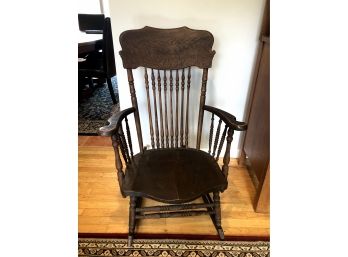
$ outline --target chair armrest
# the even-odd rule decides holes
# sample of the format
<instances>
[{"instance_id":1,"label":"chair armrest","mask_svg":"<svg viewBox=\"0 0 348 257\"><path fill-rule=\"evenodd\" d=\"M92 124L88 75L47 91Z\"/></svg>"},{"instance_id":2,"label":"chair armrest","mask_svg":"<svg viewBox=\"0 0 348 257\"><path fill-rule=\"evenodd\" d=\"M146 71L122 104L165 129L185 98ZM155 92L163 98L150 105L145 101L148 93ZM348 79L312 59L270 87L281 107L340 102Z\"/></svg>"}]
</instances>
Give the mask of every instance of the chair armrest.
<instances>
[{"instance_id":1,"label":"chair armrest","mask_svg":"<svg viewBox=\"0 0 348 257\"><path fill-rule=\"evenodd\" d=\"M220 109L206 105L205 106L204 104L203 109L208 111L212 113L217 116L227 124L225 125L227 125L234 130L241 131L245 131L247 128L247 124L243 122L240 122L236 120L236 117L229 113Z\"/></svg>"},{"instance_id":2,"label":"chair armrest","mask_svg":"<svg viewBox=\"0 0 348 257\"><path fill-rule=\"evenodd\" d=\"M118 129L122 121L126 116L135 111L135 107L131 107L117 113L113 115L108 119L109 125L102 127L98 130L99 135L104 136L112 136Z\"/></svg>"}]
</instances>

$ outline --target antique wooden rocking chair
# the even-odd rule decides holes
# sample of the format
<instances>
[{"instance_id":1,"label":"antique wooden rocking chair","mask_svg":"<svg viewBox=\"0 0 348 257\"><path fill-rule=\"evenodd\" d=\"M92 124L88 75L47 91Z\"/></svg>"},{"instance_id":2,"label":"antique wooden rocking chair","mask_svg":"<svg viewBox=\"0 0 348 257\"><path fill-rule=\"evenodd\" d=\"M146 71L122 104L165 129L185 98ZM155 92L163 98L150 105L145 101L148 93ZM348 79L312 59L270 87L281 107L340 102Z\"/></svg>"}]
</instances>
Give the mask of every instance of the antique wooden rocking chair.
<instances>
[{"instance_id":1,"label":"antique wooden rocking chair","mask_svg":"<svg viewBox=\"0 0 348 257\"><path fill-rule=\"evenodd\" d=\"M224 234L221 225L221 214L219 193L224 191L227 187L228 166L230 158L230 148L234 131L246 130L247 125L242 122L238 122L234 116L217 108L205 105L208 70L211 66L213 57L215 53L212 49L214 38L210 32L201 30L194 30L184 27L173 29L160 29L149 27L145 27L141 29L125 31L120 35L121 55L124 67L127 71L131 97L132 107L124 110L112 116L109 120L109 125L99 129L99 134L105 136L111 136L115 154L115 160L120 188L123 197L130 196L129 219L129 229L128 244L131 246L135 231L136 219L192 216L206 214L210 215L220 238L224 240ZM194 119L189 116L189 105L191 81L191 66L203 69L198 119L197 139L195 148L190 148L188 143L189 121ZM143 117L142 122L148 118L152 149L144 148L138 104L136 95L132 70L144 66L144 76L147 99L148 117ZM208 153L200 149L204 110L212 113L212 121L209 136L209 148ZM127 117L133 113L140 151L137 155L133 153L132 141ZM169 205L146 207L141 206L142 197L149 198ZM226 147L221 170L217 161L226 140ZM214 115L219 118L215 137L213 141L214 123ZM198 198L202 198L204 203L189 203ZM153 90L153 104L150 99L150 82ZM120 151L125 163L124 169L120 155ZM225 125L220 138L220 132L222 124ZM181 81L181 95L179 89Z\"/></svg>"}]
</instances>

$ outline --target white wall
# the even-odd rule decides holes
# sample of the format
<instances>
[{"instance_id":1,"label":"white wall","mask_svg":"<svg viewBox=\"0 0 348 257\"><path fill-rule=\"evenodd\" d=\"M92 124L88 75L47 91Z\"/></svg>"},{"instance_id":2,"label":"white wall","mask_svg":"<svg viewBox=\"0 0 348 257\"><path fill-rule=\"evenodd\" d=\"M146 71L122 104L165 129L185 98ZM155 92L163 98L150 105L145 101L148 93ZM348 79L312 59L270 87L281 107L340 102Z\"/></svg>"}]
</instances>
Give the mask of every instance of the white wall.
<instances>
[{"instance_id":1,"label":"white wall","mask_svg":"<svg viewBox=\"0 0 348 257\"><path fill-rule=\"evenodd\" d=\"M203 29L211 32L215 39L213 47L216 52L213 62L213 66L209 71L206 104L220 108L233 114L239 120L243 120L245 106L258 44L258 35L260 28L265 0L219 0L215 1L207 0L178 0L174 1L164 0L152 0L142 1L132 0L122 1L110 0L109 5L115 51L116 65L121 109L131 107L131 103L126 72L122 65L122 61L118 53L120 51L119 36L124 30L141 28L147 25L162 28L171 28L185 26L195 29ZM141 118L147 120L146 107L145 87L138 82L143 83L142 74L135 72L135 84ZM233 141L231 151L231 157L238 157L239 136L240 132L236 132ZM148 127L145 123L142 127L145 145L150 143ZM202 139L202 148L207 148L207 140ZM190 134L195 133L195 127L190 129ZM207 114L204 124L207 132ZM194 142L195 134L189 141ZM200 89L198 83L195 88ZM195 90L193 84L191 90ZM198 103L198 99L192 101ZM193 115L197 116L195 110ZM197 81L193 77L193 82Z\"/></svg>"},{"instance_id":2,"label":"white wall","mask_svg":"<svg viewBox=\"0 0 348 257\"><path fill-rule=\"evenodd\" d=\"M87 14L99 14L101 13L101 9L100 2L99 0L79 0L77 1L78 13Z\"/></svg>"},{"instance_id":3,"label":"white wall","mask_svg":"<svg viewBox=\"0 0 348 257\"><path fill-rule=\"evenodd\" d=\"M99 14L103 13L106 17L109 17L110 16L109 11L109 0L78 0L77 3L78 13L85 14Z\"/></svg>"}]
</instances>

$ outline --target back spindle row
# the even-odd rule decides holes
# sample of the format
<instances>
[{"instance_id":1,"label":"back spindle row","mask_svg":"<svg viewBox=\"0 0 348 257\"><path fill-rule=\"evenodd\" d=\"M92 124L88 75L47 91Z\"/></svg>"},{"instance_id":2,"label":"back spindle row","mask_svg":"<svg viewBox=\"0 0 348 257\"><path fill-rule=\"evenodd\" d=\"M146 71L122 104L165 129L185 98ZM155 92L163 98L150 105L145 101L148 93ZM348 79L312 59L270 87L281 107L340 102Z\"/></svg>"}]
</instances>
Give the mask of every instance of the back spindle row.
<instances>
[{"instance_id":1,"label":"back spindle row","mask_svg":"<svg viewBox=\"0 0 348 257\"><path fill-rule=\"evenodd\" d=\"M188 146L189 122L189 101L191 81L191 67L180 70L157 70L145 68L145 72L144 76L147 99L148 114L150 131L151 145L153 149L158 148L169 148L186 147ZM151 101L148 69L150 74L152 89L152 104ZM169 102L167 91L168 79L169 77ZM181 79L181 94L179 91L180 81ZM182 96L179 102L179 93ZM152 114L152 109L154 112L154 120ZM186 104L185 101L185 90L186 92ZM187 77L185 79L185 73L187 73ZM186 105L186 115L184 111ZM174 90L174 82L175 84L175 93ZM180 129L179 126L179 118L180 120ZM174 104L175 106L175 114L174 111ZM164 75L161 77L161 73Z\"/></svg>"}]
</instances>

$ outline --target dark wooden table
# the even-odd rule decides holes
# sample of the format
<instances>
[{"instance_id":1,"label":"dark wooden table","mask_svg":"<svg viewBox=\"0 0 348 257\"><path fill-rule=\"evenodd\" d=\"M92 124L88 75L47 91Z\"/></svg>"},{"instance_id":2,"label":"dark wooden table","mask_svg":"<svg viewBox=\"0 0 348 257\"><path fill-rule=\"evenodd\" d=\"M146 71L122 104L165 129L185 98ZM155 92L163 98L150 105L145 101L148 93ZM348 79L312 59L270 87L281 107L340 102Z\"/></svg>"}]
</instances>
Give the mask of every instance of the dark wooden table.
<instances>
[{"instance_id":1,"label":"dark wooden table","mask_svg":"<svg viewBox=\"0 0 348 257\"><path fill-rule=\"evenodd\" d=\"M79 33L78 44L78 55L79 55L94 51L96 49L96 45L102 42L102 34L90 34L81 32Z\"/></svg>"}]
</instances>

